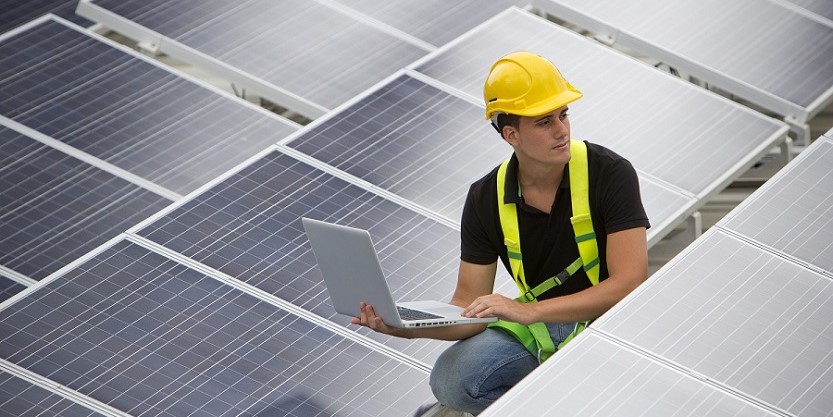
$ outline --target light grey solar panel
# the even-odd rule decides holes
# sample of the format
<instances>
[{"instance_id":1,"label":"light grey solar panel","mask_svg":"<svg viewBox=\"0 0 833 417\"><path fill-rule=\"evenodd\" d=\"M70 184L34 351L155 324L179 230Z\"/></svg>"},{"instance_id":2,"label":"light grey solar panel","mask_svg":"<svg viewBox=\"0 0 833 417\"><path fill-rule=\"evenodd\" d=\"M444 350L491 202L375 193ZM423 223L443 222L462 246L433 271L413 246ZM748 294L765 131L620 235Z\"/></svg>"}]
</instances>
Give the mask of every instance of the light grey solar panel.
<instances>
[{"instance_id":1,"label":"light grey solar panel","mask_svg":"<svg viewBox=\"0 0 833 417\"><path fill-rule=\"evenodd\" d=\"M778 415L713 385L635 352L589 331L570 344L566 350L555 355L516 386L480 415L484 417L527 416L584 416L655 417L679 416L742 417L774 416Z\"/></svg>"},{"instance_id":2,"label":"light grey solar panel","mask_svg":"<svg viewBox=\"0 0 833 417\"><path fill-rule=\"evenodd\" d=\"M105 416L64 398L59 395L8 373L0 371L0 417L17 417L28 416L51 417L103 417Z\"/></svg>"},{"instance_id":3,"label":"light grey solar panel","mask_svg":"<svg viewBox=\"0 0 833 417\"><path fill-rule=\"evenodd\" d=\"M800 10L814 14L822 18L826 19L829 24L833 25L833 1L829 0L771 0L779 3L796 7Z\"/></svg>"},{"instance_id":4,"label":"light grey solar panel","mask_svg":"<svg viewBox=\"0 0 833 417\"><path fill-rule=\"evenodd\" d=\"M821 137L804 151L785 168L717 224L722 227L741 234L769 247L829 273L833 275L833 203L833 141Z\"/></svg>"},{"instance_id":5,"label":"light grey solar panel","mask_svg":"<svg viewBox=\"0 0 833 417\"><path fill-rule=\"evenodd\" d=\"M0 114L177 193L186 194L297 129L296 124L176 74L136 54L117 47L90 33L53 20L43 19L23 30L10 36L0 36L0 102Z\"/></svg>"},{"instance_id":6,"label":"light grey solar panel","mask_svg":"<svg viewBox=\"0 0 833 417\"><path fill-rule=\"evenodd\" d=\"M344 5L436 46L443 45L499 12L513 5L521 6L527 4L528 0L492 0L488 1L472 0L460 0L452 2L441 0L401 1L379 0L365 0L359 1L335 0Z\"/></svg>"},{"instance_id":7,"label":"light grey solar panel","mask_svg":"<svg viewBox=\"0 0 833 417\"><path fill-rule=\"evenodd\" d=\"M567 79L584 93L584 98L570 105L572 136L607 146L630 160L638 170L665 181L702 198L714 193L758 159L786 135L786 125L709 93L599 44L516 8L501 14L417 66L418 71L464 91L476 98L482 97L482 86L491 64L504 54L518 50L529 50L547 57L556 64Z\"/></svg>"},{"instance_id":8,"label":"light grey solar panel","mask_svg":"<svg viewBox=\"0 0 833 417\"><path fill-rule=\"evenodd\" d=\"M299 97L312 107L318 105L317 114L305 113L312 118L337 106L425 54L426 50L354 17L315 1L269 0L254 0L243 2L231 2L192 0L146 0L124 1L99 0L94 2L82 2L78 13L118 30L128 25L140 32L127 35L158 43L161 51L192 62L196 50L200 65L209 65L216 70L231 72L228 68L232 67L247 75L249 82L260 82L273 89L257 92L288 107L293 105L286 102L288 96ZM142 26L144 30L125 22L125 18ZM164 37L165 41L159 44L159 37ZM306 109L297 109L304 114Z\"/></svg>"},{"instance_id":9,"label":"light grey solar panel","mask_svg":"<svg viewBox=\"0 0 833 417\"><path fill-rule=\"evenodd\" d=\"M578 25L613 36L618 43L645 53L670 65L782 115L793 117L802 124L833 100L833 26L829 26L770 1L740 0L728 4L720 0L684 0L671 3L659 0L634 0L625 3L613 0L590 2L579 0L542 0L534 2L538 8Z\"/></svg>"},{"instance_id":10,"label":"light grey solar panel","mask_svg":"<svg viewBox=\"0 0 833 417\"><path fill-rule=\"evenodd\" d=\"M132 227L172 202L168 199L120 177L48 146L16 130L0 125L0 223L0 265L34 280L40 280L80 257L87 252Z\"/></svg>"},{"instance_id":11,"label":"light grey solar panel","mask_svg":"<svg viewBox=\"0 0 833 417\"><path fill-rule=\"evenodd\" d=\"M340 326L349 324L349 318L336 315L300 220L302 216L367 229L372 237L394 298L403 301L421 299L449 300L454 291L459 260L459 231L320 170L280 152L275 151L259 159L169 212L164 213L135 233L148 239L336 323ZM430 365L447 346L447 342L393 338L353 326L356 331ZM510 276L501 276L496 285L500 292L512 295L516 290Z\"/></svg>"},{"instance_id":12,"label":"light grey solar panel","mask_svg":"<svg viewBox=\"0 0 833 417\"><path fill-rule=\"evenodd\" d=\"M833 279L819 274L713 228L653 276L630 296L594 324L595 329L681 366L751 398L756 398L792 415L811 416L829 416L833 407L833 357L829 348L833 345Z\"/></svg>"},{"instance_id":13,"label":"light grey solar panel","mask_svg":"<svg viewBox=\"0 0 833 417\"><path fill-rule=\"evenodd\" d=\"M329 416L334 415L378 416L404 416L431 399L427 373L290 314L266 302L130 242L120 241L24 298L0 311L0 357L10 362L131 415L176 417L189 415L222 416L261 415Z\"/></svg>"}]
</instances>

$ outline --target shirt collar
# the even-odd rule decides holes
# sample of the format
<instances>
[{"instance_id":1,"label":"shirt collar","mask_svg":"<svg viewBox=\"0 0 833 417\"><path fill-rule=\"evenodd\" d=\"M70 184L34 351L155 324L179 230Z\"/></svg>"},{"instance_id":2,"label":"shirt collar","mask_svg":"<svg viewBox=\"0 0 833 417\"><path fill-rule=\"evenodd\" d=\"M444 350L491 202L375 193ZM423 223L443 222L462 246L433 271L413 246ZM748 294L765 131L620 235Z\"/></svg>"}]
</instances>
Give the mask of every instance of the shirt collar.
<instances>
[{"instance_id":1,"label":"shirt collar","mask_svg":"<svg viewBox=\"0 0 833 417\"><path fill-rule=\"evenodd\" d=\"M519 204L521 201L521 189L518 180L518 163L517 156L513 153L509 162L506 173L507 177L504 186L504 203L512 203ZM561 189L569 189L569 172L568 165L565 165L564 172L559 187Z\"/></svg>"}]
</instances>

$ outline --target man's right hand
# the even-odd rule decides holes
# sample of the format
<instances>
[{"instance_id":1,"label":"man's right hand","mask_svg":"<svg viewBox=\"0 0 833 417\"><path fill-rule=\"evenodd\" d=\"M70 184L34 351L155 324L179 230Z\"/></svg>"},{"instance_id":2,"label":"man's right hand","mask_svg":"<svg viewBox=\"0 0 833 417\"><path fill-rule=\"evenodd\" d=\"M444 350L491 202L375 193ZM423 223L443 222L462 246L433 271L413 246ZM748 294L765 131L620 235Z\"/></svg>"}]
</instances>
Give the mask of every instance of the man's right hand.
<instances>
[{"instance_id":1,"label":"man's right hand","mask_svg":"<svg viewBox=\"0 0 833 417\"><path fill-rule=\"evenodd\" d=\"M360 310L360 316L351 318L351 323L368 327L377 332L399 337L408 337L407 333L407 329L398 328L385 324L382 318L376 315L372 306L362 301L359 306Z\"/></svg>"}]
</instances>

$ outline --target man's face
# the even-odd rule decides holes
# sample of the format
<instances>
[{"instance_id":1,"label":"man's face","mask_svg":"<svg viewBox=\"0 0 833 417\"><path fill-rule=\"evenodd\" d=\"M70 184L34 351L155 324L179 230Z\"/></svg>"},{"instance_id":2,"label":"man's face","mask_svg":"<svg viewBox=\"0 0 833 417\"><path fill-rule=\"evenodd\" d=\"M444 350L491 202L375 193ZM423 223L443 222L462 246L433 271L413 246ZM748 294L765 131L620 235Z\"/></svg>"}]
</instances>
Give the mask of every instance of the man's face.
<instances>
[{"instance_id":1,"label":"man's face","mask_svg":"<svg viewBox=\"0 0 833 417\"><path fill-rule=\"evenodd\" d=\"M546 114L533 117L520 117L519 129L512 128L505 138L514 149L521 163L528 161L534 161L538 163L549 165L563 165L569 162L570 156L570 127L568 115L568 107L564 106Z\"/></svg>"}]
</instances>

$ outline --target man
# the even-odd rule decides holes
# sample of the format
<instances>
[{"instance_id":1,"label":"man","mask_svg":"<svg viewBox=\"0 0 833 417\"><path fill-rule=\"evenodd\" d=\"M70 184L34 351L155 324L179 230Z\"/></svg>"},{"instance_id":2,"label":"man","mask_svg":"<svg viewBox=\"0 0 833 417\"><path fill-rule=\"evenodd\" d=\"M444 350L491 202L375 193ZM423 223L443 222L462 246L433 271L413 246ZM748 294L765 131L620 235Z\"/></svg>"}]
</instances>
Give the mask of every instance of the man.
<instances>
[{"instance_id":1,"label":"man","mask_svg":"<svg viewBox=\"0 0 833 417\"><path fill-rule=\"evenodd\" d=\"M515 152L505 168L498 168L471 185L463 212L461 235L461 258L456 289L450 303L463 307L465 317L498 316L502 321L516 323L523 329L534 323L544 329L543 341L557 347L575 331L579 322L596 319L647 279L647 254L646 229L650 226L640 199L638 179L630 163L610 150L591 143L585 143L586 162L584 171L577 171L582 164L572 158L568 105L582 96L581 92L568 83L549 60L528 52L515 52L499 59L492 67L484 87L487 117ZM458 341L438 358L431 375L431 387L437 399L446 406L474 414L479 413L540 364L542 348L526 345L502 327L478 325L455 326L409 330L389 327L374 312L371 305L361 304L361 316L353 319L353 323L367 326L379 332L407 338L423 337ZM498 258L514 276L521 291L535 287L561 272L575 261L583 265L561 284L540 294L535 302L521 302L493 293ZM585 185L584 197L592 219L590 239L599 254L596 268L578 248L577 235L570 221L579 199L582 180ZM523 253L510 256L511 224L516 224ZM502 208L507 205L516 211L506 216ZM590 281L597 276L598 286ZM523 259L514 265L512 259Z\"/></svg>"}]
</instances>

